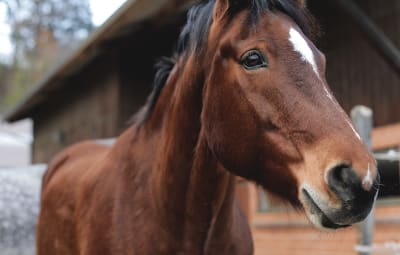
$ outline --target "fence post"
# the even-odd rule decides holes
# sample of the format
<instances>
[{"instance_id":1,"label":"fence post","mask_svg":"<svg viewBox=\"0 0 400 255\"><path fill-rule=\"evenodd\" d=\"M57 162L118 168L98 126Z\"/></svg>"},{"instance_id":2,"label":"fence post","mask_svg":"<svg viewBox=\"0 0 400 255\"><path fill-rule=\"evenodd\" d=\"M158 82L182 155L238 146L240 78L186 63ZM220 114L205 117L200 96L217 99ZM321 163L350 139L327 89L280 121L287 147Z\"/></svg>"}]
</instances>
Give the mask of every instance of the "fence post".
<instances>
[{"instance_id":1,"label":"fence post","mask_svg":"<svg viewBox=\"0 0 400 255\"><path fill-rule=\"evenodd\" d=\"M354 124L360 135L370 151L372 150L371 136L373 125L373 113L371 109L364 106L355 106L351 112L351 117ZM359 240L359 246L366 248L358 254L362 255L371 255L372 253L371 249L373 241L374 230L375 220L375 208L373 208L369 216L360 224L359 229L360 233Z\"/></svg>"}]
</instances>

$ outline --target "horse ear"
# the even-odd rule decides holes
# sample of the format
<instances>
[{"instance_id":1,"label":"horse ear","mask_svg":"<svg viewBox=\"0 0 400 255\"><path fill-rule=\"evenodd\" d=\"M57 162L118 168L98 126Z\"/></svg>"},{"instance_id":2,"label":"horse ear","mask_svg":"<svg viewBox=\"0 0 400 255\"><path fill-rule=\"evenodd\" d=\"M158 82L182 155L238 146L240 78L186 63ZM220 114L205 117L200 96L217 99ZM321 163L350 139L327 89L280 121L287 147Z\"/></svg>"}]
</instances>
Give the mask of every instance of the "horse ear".
<instances>
[{"instance_id":1,"label":"horse ear","mask_svg":"<svg viewBox=\"0 0 400 255\"><path fill-rule=\"evenodd\" d=\"M248 2L248 0L247 1L237 0L217 0L215 1L214 14L214 20L225 16L228 11L231 7L240 6L243 4L249 3ZM291 0L297 3L301 8L306 8L307 2L307 0Z\"/></svg>"},{"instance_id":2,"label":"horse ear","mask_svg":"<svg viewBox=\"0 0 400 255\"><path fill-rule=\"evenodd\" d=\"M231 3L233 0L216 0L215 3L213 16L215 21L221 18L222 16L223 18L228 11Z\"/></svg>"},{"instance_id":3,"label":"horse ear","mask_svg":"<svg viewBox=\"0 0 400 255\"><path fill-rule=\"evenodd\" d=\"M225 17L228 12L228 11L237 9L244 5L249 4L250 1L248 0L215 0L214 15L214 20L216 20Z\"/></svg>"},{"instance_id":4,"label":"horse ear","mask_svg":"<svg viewBox=\"0 0 400 255\"><path fill-rule=\"evenodd\" d=\"M295 2L297 2L300 7L305 8L307 5L307 0L295 0Z\"/></svg>"}]
</instances>

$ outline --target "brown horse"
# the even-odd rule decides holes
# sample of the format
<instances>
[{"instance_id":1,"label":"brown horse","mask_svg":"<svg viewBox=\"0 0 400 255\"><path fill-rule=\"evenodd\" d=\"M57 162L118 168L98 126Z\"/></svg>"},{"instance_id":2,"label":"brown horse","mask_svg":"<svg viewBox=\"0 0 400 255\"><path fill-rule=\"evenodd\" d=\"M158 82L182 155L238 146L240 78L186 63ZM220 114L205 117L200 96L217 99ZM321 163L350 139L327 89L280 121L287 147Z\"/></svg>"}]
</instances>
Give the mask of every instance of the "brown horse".
<instances>
[{"instance_id":1,"label":"brown horse","mask_svg":"<svg viewBox=\"0 0 400 255\"><path fill-rule=\"evenodd\" d=\"M322 229L337 229L361 221L369 212L375 200L377 176L376 163L328 88L325 76L325 58L309 39L312 32L304 2L297 0L216 0L202 2L191 10L179 40L177 53L173 60L164 61L156 75L155 90L133 126L121 135L112 147L86 142L67 148L53 160L44 178L41 209L38 227L38 255L52 254L89 255L140 254L252 254L253 248L249 226L235 199L235 177L240 176L255 182L294 206L304 210L313 224Z\"/></svg>"}]
</instances>

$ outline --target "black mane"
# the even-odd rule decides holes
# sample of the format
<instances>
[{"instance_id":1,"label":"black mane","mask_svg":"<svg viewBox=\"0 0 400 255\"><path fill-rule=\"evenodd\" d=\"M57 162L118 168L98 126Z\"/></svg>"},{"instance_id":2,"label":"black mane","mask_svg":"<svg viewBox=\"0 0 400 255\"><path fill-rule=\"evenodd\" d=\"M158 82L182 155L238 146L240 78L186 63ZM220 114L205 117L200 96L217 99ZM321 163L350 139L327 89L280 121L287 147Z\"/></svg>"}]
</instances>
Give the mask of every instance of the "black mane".
<instances>
[{"instance_id":1,"label":"black mane","mask_svg":"<svg viewBox=\"0 0 400 255\"><path fill-rule=\"evenodd\" d=\"M135 122L140 125L143 122L150 116L152 111L156 104L160 94L178 57L183 55L185 58L192 51L196 52L200 50L204 44L204 42L207 38L210 26L211 26L215 0L204 0L200 3L192 7L188 12L187 17L187 21L180 34L175 52L172 58L162 58L156 65L157 70L153 85L153 90L144 109L135 118ZM249 20L255 25L262 14L268 10L274 12L281 12L291 17L307 37L313 39L315 35L315 27L313 21L312 16L294 0L248 0L252 3L242 3L246 1L232 0L234 4L229 11L229 15L233 17L237 12L246 8L250 8L249 16Z\"/></svg>"}]
</instances>

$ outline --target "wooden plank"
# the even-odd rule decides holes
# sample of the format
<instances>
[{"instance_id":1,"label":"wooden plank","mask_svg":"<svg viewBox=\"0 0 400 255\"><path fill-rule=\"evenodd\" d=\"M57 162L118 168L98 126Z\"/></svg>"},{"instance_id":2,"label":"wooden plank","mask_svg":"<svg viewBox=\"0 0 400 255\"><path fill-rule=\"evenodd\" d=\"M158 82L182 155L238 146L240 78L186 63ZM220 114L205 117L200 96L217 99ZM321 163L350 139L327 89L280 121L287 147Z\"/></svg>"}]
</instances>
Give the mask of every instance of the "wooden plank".
<instances>
[{"instance_id":1,"label":"wooden plank","mask_svg":"<svg viewBox=\"0 0 400 255\"><path fill-rule=\"evenodd\" d=\"M247 217L250 224L251 224L255 221L255 217L259 214L258 211L258 193L257 186L254 184L240 177L236 177L236 197L239 201L242 208Z\"/></svg>"},{"instance_id":2,"label":"wooden plank","mask_svg":"<svg viewBox=\"0 0 400 255\"><path fill-rule=\"evenodd\" d=\"M241 207L243 210L248 219L250 219L251 215L251 207L250 203L251 203L250 189L249 185L251 185L248 182L241 178L237 178L236 185L236 196L240 203Z\"/></svg>"},{"instance_id":3,"label":"wooden plank","mask_svg":"<svg viewBox=\"0 0 400 255\"><path fill-rule=\"evenodd\" d=\"M351 0L331 0L329 1L349 17L360 29L368 41L376 50L382 57L390 66L396 74L400 76L400 51L378 26Z\"/></svg>"},{"instance_id":4,"label":"wooden plank","mask_svg":"<svg viewBox=\"0 0 400 255\"><path fill-rule=\"evenodd\" d=\"M379 150L386 149L394 147L398 147L400 144L400 123L398 124L394 124L380 127L376 128L372 131L372 146L373 150Z\"/></svg>"}]
</instances>

